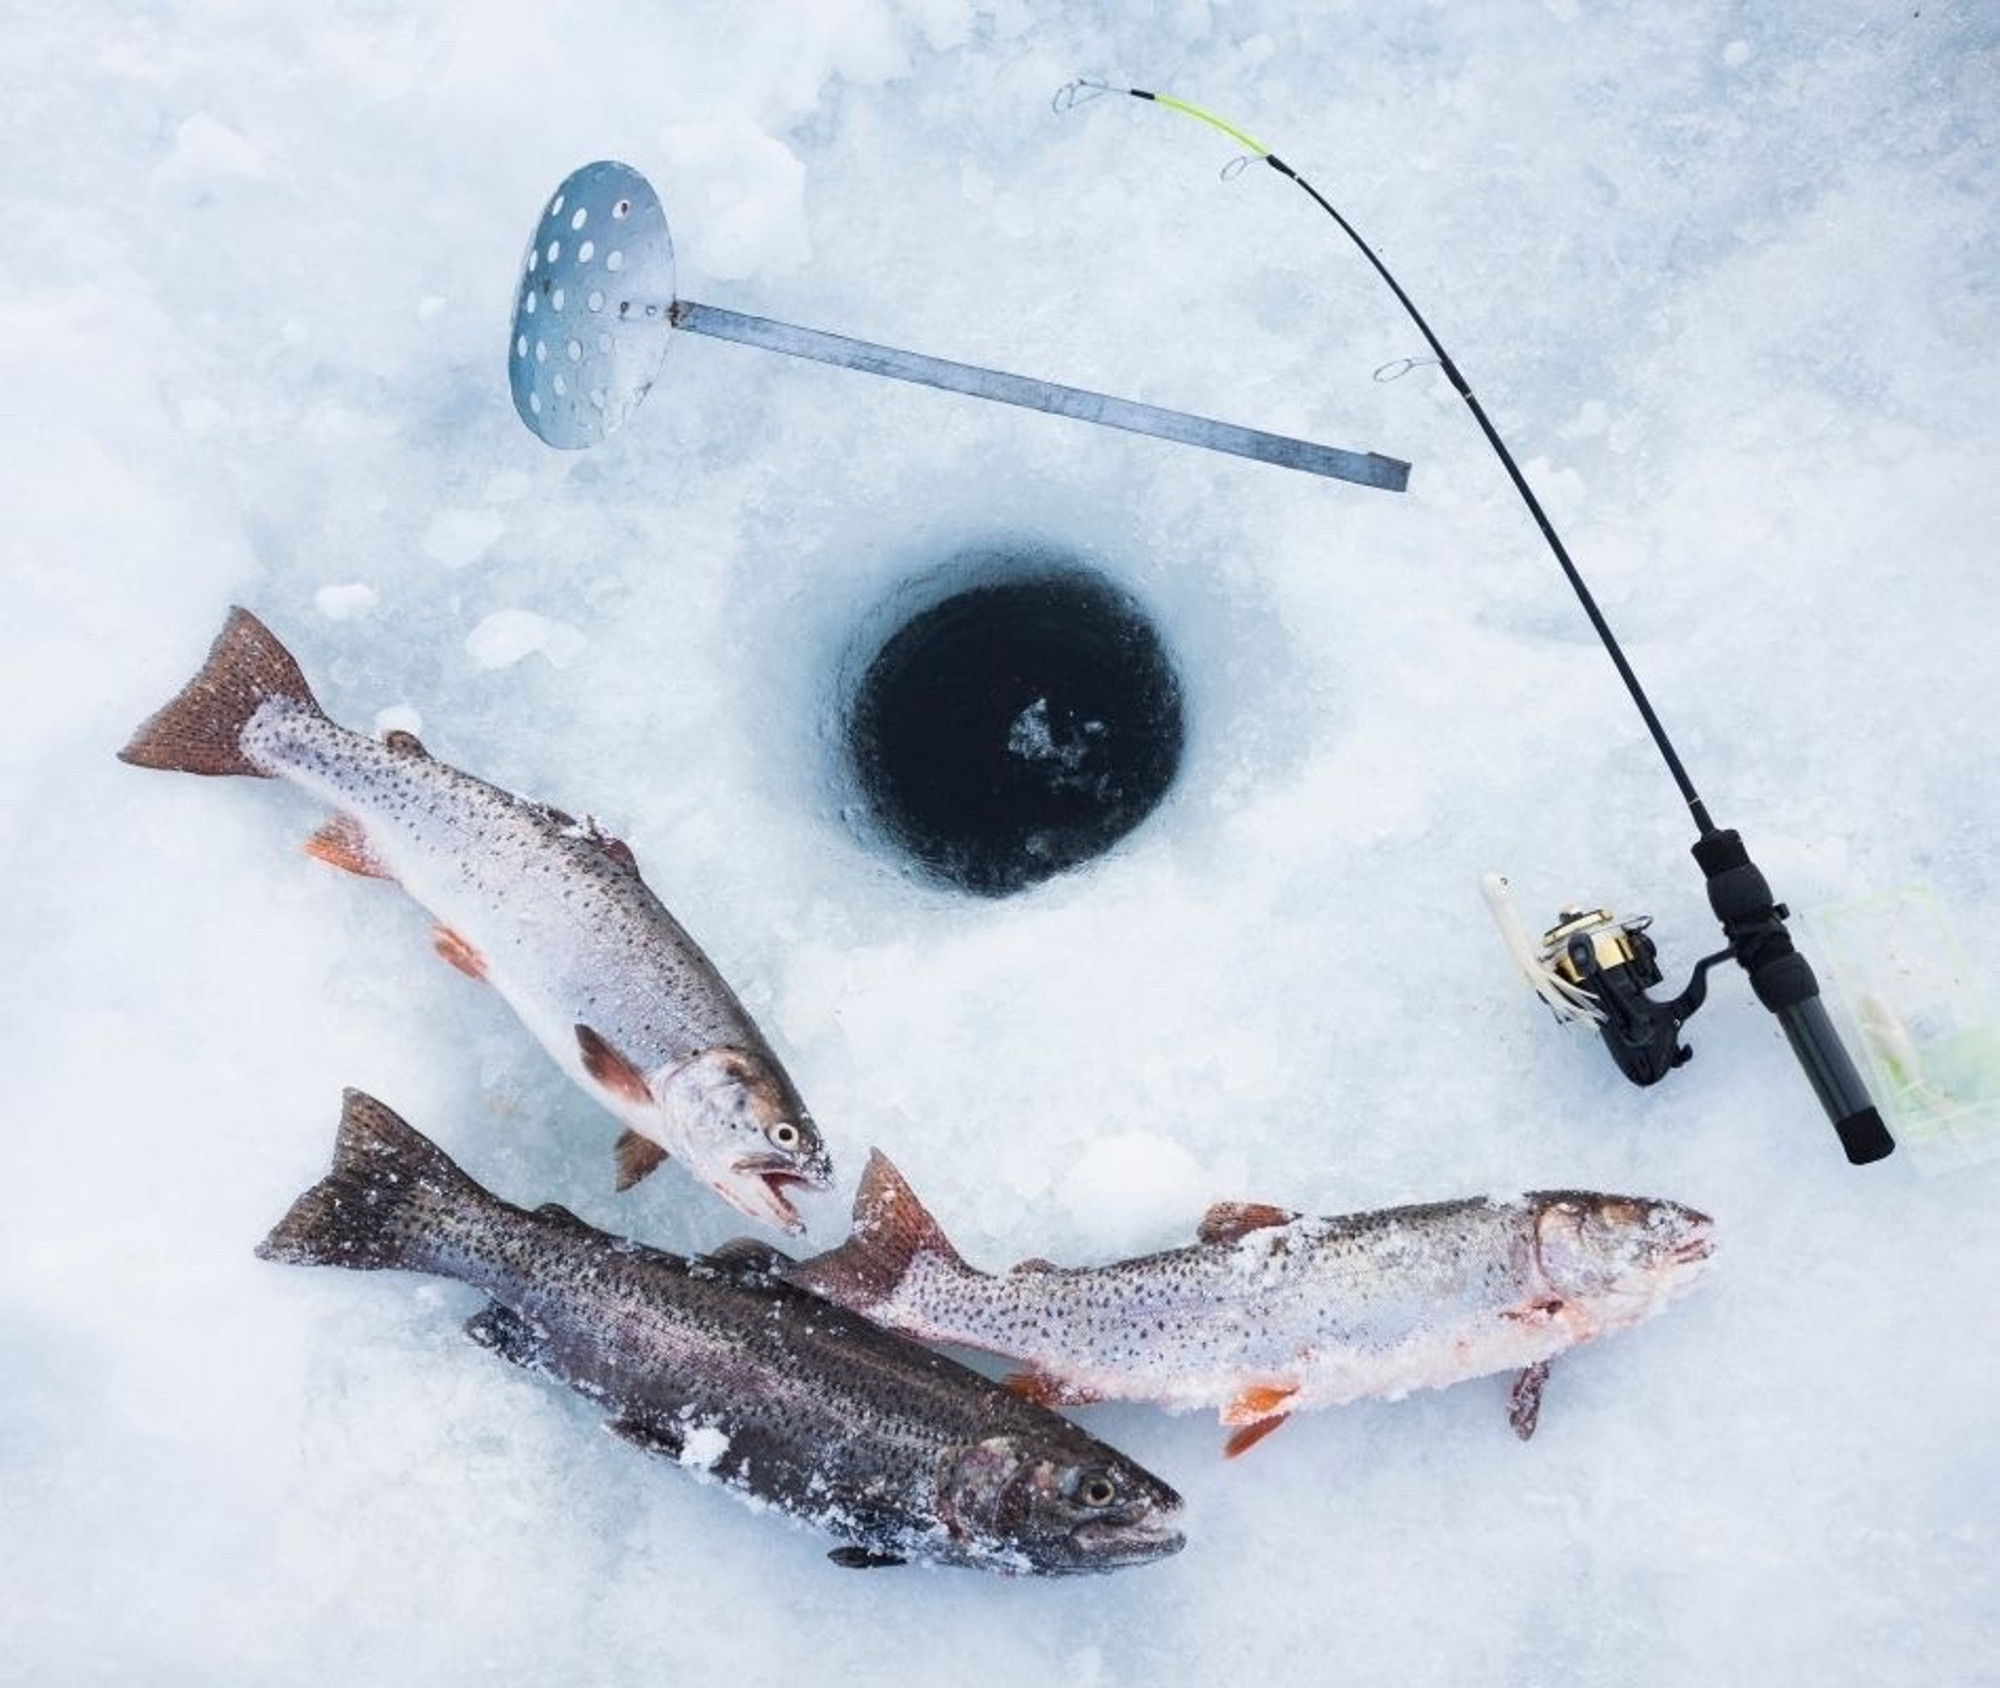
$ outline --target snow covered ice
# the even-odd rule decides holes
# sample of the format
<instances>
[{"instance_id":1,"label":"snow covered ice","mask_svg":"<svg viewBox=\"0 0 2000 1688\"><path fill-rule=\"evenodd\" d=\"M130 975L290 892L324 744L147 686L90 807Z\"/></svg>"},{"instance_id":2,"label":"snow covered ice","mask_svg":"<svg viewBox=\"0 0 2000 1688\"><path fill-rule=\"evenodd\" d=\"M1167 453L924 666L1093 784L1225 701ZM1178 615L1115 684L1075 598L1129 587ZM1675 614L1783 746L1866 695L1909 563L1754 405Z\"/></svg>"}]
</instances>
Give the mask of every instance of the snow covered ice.
<instances>
[{"instance_id":1,"label":"snow covered ice","mask_svg":"<svg viewBox=\"0 0 2000 1688\"><path fill-rule=\"evenodd\" d=\"M1437 370L1369 379L1423 347L1368 268L1299 195L1170 112L1105 98L1056 118L1048 97L1077 73L1176 91L1265 139L1357 221L1433 321L1544 495L1709 801L1797 911L1920 880L1936 886L1995 996L1996 622L2000 29L1966 5L1103 6L830 0L665 7L44 10L10 20L3 358L5 1070L0 1083L0 1682L757 1682L1968 1682L2000 1679L2000 1375L1995 1167L1922 1180L1904 1158L1850 1170L1771 1018L1719 972L1686 1070L1642 1093L1533 1004L1485 918L1478 875L1505 870L1529 921L1571 897L1652 913L1672 981L1715 944L1682 805L1502 473ZM1253 1198L1314 1212L1571 1185L1685 1200L1718 1220L1712 1278L1659 1322L1558 1363L1534 1443L1514 1441L1501 1380L1302 1418L1227 1467L1211 1420L1120 1407L1084 1420L1188 1496L1188 1551L1166 1564L1071 1584L831 1567L827 1546L599 1433L590 1404L494 1360L460 1335L471 1294L413 1278L274 1270L249 1250L325 1164L343 1083L381 1095L495 1191L680 1249L739 1228L685 1180L611 1193L614 1132L489 995L436 961L414 908L299 855L320 818L278 786L143 775L112 752L188 676L232 600L268 619L341 721L413 724L453 763L606 823L742 993L808 1096L846 1182L807 1213L830 1244L870 1143L887 1148L969 1256L1098 1260L1184 1241L1210 1199ZM1183 671L1188 742L1174 791L1109 857L1000 902L944 893L900 871L847 818L834 699L869 613L916 570L1009 539L1084 553L1148 606ZM555 454L520 427L505 388L509 288L542 194L596 157L629 159L662 188L687 297L1412 461L1400 498L678 336L648 404L602 448Z\"/></svg>"}]
</instances>

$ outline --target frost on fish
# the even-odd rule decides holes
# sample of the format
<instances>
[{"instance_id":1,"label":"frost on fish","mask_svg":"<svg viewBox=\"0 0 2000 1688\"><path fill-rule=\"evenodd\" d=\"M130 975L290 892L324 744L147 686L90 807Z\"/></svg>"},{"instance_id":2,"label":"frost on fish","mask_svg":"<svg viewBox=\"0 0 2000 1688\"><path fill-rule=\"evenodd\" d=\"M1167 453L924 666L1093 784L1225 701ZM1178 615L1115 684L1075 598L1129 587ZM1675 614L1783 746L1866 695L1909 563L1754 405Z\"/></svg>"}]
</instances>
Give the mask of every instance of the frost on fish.
<instances>
[{"instance_id":1,"label":"frost on fish","mask_svg":"<svg viewBox=\"0 0 2000 1688\"><path fill-rule=\"evenodd\" d=\"M918 1560L1037 1575L1108 1571L1178 1552L1180 1498L1161 1481L1078 1428L964 1368L779 1281L772 1268L783 1260L765 1244L745 1241L692 1260L606 1235L554 1203L530 1213L492 1196L382 1102L350 1090L343 1109L331 1172L297 1199L257 1252L273 1262L427 1272L474 1286L491 1299L465 1326L467 1336L500 1358L569 1387L603 1408L607 1428L624 1442L724 1487L741 1500L839 1536L836 1563L868 1567Z\"/></svg>"},{"instance_id":2,"label":"frost on fish","mask_svg":"<svg viewBox=\"0 0 2000 1688\"><path fill-rule=\"evenodd\" d=\"M1548 1361L1570 1347L1645 1320L1698 1280L1711 1250L1709 1219L1675 1203L1581 1192L1543 1192L1504 1202L1483 1198L1311 1219L1264 1203L1219 1203L1203 1218L1195 1245L1100 1267L1067 1269L1032 1259L998 1275L969 1267L888 1159L875 1151L862 1178L849 1242L786 1271L787 1279L900 1332L1011 1356L1028 1366L1009 1381L1023 1395L1050 1406L1139 1399L1178 1409L1213 1408L1233 1431L1226 1451L1240 1454L1297 1410L1441 1387L1490 1373L1518 1372L1510 1418L1523 1438L1533 1432Z\"/></svg>"},{"instance_id":3,"label":"frost on fish","mask_svg":"<svg viewBox=\"0 0 2000 1688\"><path fill-rule=\"evenodd\" d=\"M720 973L642 880L632 849L595 823L503 791L437 760L411 732L394 728L378 741L327 719L290 653L255 616L232 609L200 672L120 753L125 761L148 768L284 779L333 811L305 845L309 854L348 873L392 881L432 914L435 952L459 972L495 988L565 1071L618 1119L624 1129L614 1153L620 1189L636 1182L670 1157L744 1213L788 1231L803 1229L787 1191L828 1186L832 1170L817 1127L778 1058Z\"/></svg>"}]
</instances>

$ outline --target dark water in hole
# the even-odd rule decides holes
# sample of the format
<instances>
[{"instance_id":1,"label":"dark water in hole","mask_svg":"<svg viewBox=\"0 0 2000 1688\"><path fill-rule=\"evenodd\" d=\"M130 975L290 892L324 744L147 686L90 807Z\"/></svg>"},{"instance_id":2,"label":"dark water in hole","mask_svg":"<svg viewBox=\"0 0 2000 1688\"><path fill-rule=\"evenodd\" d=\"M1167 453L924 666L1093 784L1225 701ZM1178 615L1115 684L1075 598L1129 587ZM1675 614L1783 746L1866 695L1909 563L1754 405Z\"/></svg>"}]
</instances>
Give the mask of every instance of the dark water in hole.
<instances>
[{"instance_id":1,"label":"dark water in hole","mask_svg":"<svg viewBox=\"0 0 2000 1688\"><path fill-rule=\"evenodd\" d=\"M918 613L891 634L865 670L847 721L850 753L868 801L887 833L932 874L979 895L1007 895L1088 860L1125 835L1151 811L1174 780L1184 740L1179 681L1155 631L1138 604L1097 575L1062 570L971 586Z\"/></svg>"}]
</instances>

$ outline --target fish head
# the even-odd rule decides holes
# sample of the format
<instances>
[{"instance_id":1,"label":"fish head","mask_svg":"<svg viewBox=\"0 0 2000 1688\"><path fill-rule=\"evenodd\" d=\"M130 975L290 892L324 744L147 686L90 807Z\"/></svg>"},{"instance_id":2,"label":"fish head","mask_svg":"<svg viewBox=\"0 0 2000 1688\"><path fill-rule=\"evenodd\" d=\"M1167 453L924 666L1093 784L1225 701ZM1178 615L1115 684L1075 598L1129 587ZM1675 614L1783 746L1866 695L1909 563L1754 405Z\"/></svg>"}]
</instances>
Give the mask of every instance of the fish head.
<instances>
[{"instance_id":1,"label":"fish head","mask_svg":"<svg viewBox=\"0 0 2000 1688\"><path fill-rule=\"evenodd\" d=\"M1183 1506L1179 1495L1159 1479L1079 1431L1073 1439L1003 1434L951 1452L943 1468L940 1514L953 1539L955 1559L993 1569L1044 1575L1104 1572L1169 1556L1185 1546L1177 1522Z\"/></svg>"},{"instance_id":2,"label":"fish head","mask_svg":"<svg viewBox=\"0 0 2000 1688\"><path fill-rule=\"evenodd\" d=\"M1619 1323L1642 1317L1660 1303L1689 1289L1703 1273L1713 1248L1713 1222L1707 1215L1670 1201L1575 1192L1543 1192L1528 1198L1534 1213L1534 1247L1541 1272L1551 1288L1566 1301L1590 1303Z\"/></svg>"},{"instance_id":3,"label":"fish head","mask_svg":"<svg viewBox=\"0 0 2000 1688\"><path fill-rule=\"evenodd\" d=\"M712 1047L647 1079L654 1105L666 1115L662 1140L677 1145L693 1172L744 1214L796 1235L805 1227L785 1192L792 1185L821 1191L832 1184L831 1163L818 1129L788 1078L772 1059L739 1047Z\"/></svg>"}]
</instances>

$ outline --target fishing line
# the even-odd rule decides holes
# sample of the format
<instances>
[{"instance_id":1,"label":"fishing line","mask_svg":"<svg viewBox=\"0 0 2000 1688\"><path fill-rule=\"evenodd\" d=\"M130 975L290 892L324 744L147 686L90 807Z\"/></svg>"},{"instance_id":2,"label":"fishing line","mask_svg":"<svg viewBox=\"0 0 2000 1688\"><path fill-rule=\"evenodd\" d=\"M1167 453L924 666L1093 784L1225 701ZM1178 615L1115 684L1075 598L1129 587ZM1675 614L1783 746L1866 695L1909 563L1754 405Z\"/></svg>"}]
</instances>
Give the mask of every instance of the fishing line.
<instances>
[{"instance_id":1,"label":"fishing line","mask_svg":"<svg viewBox=\"0 0 2000 1688\"><path fill-rule=\"evenodd\" d=\"M1705 876L1709 899L1731 947L1701 961L1681 996L1662 1003L1645 994L1661 978L1643 918L1622 923L1605 911L1566 910L1546 936L1538 969L1528 969L1539 994L1564 996L1549 981L1588 993L1604 1014L1598 1030L1623 1071L1636 1083L1651 1084L1690 1057L1677 1033L1705 998L1707 969L1732 956L1745 968L1758 999L1776 1015L1853 1163L1862 1164L1887 1156L1895 1146L1823 1008L1810 964L1794 947L1784 923L1787 916L1734 829L1717 828L1619 642L1528 480L1467 379L1410 296L1356 228L1314 185L1263 143L1212 112L1172 95L1081 76L1057 91L1051 105L1059 114L1105 94L1123 94L1183 114L1222 135L1298 187L1337 225L1391 291L1430 349L1431 359L1397 359L1375 371L1377 380L1392 380L1434 360L1474 418L1538 528L1621 679L1699 831L1692 851ZM1243 165L1241 157L1223 168L1225 180Z\"/></svg>"}]
</instances>

